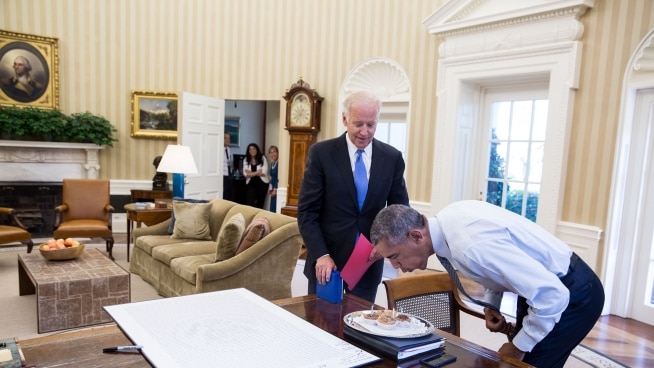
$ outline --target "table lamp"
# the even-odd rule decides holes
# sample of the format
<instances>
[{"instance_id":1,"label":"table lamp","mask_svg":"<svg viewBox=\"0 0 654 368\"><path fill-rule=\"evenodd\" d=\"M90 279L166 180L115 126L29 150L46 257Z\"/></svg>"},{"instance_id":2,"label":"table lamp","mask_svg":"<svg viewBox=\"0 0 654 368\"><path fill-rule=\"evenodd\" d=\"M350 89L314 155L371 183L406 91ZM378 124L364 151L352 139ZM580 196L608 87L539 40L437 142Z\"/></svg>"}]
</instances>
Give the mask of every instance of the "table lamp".
<instances>
[{"instance_id":1,"label":"table lamp","mask_svg":"<svg viewBox=\"0 0 654 368\"><path fill-rule=\"evenodd\" d=\"M185 198L184 197L185 174L194 174L198 173L197 167L194 160L190 147L179 145L168 145L164 153L157 169L159 171L172 173L173 177L173 197Z\"/></svg>"}]
</instances>

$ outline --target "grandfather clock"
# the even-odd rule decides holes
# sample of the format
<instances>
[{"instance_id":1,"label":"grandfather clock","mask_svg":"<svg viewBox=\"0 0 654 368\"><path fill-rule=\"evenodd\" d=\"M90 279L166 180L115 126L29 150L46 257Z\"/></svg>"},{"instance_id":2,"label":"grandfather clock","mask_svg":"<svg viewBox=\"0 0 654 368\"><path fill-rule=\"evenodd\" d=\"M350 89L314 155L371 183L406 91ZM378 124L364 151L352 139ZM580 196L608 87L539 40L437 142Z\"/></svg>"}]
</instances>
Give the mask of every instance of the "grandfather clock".
<instances>
[{"instance_id":1,"label":"grandfather clock","mask_svg":"<svg viewBox=\"0 0 654 368\"><path fill-rule=\"evenodd\" d=\"M301 78L291 86L283 97L286 101L286 129L289 133L290 137L289 168L289 184L288 188L286 206L281 209L282 214L296 217L299 194L309 148L315 142L320 129L320 121L322 97L305 82Z\"/></svg>"}]
</instances>

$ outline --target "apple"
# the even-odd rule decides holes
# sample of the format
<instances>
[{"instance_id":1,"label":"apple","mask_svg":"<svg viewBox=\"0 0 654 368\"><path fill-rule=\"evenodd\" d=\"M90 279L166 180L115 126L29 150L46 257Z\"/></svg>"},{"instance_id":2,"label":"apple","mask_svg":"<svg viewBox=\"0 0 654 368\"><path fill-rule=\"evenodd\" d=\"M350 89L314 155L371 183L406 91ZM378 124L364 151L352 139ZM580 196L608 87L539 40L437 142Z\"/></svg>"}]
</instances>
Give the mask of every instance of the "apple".
<instances>
[{"instance_id":1,"label":"apple","mask_svg":"<svg viewBox=\"0 0 654 368\"><path fill-rule=\"evenodd\" d=\"M68 247L72 246L73 242L73 239L71 238L67 238L64 240L64 244L67 248Z\"/></svg>"},{"instance_id":2,"label":"apple","mask_svg":"<svg viewBox=\"0 0 654 368\"><path fill-rule=\"evenodd\" d=\"M73 240L72 245L72 247L77 247L81 244L77 241Z\"/></svg>"},{"instance_id":3,"label":"apple","mask_svg":"<svg viewBox=\"0 0 654 368\"><path fill-rule=\"evenodd\" d=\"M49 247L56 246L56 240L54 239L49 239L47 242L47 244Z\"/></svg>"}]
</instances>

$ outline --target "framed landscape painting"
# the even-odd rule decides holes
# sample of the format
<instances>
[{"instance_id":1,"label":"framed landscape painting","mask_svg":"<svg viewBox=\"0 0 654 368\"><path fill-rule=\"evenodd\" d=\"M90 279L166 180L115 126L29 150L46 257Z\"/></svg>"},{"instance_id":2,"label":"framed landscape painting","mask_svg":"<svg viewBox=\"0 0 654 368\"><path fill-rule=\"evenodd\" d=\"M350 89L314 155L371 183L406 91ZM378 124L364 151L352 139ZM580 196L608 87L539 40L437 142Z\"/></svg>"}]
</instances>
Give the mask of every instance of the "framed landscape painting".
<instances>
[{"instance_id":1,"label":"framed landscape painting","mask_svg":"<svg viewBox=\"0 0 654 368\"><path fill-rule=\"evenodd\" d=\"M162 92L132 91L132 127L131 136L135 138L168 139L177 139L177 121L178 111L177 107L178 97L176 93Z\"/></svg>"},{"instance_id":2,"label":"framed landscape painting","mask_svg":"<svg viewBox=\"0 0 654 368\"><path fill-rule=\"evenodd\" d=\"M240 133L240 117L231 116L227 116L225 119L225 133L228 133L230 136L230 142L229 146L234 147L239 147Z\"/></svg>"},{"instance_id":3,"label":"framed landscape painting","mask_svg":"<svg viewBox=\"0 0 654 368\"><path fill-rule=\"evenodd\" d=\"M0 30L0 105L17 106L27 106L50 109L59 108L59 83L58 40L54 38L11 32Z\"/></svg>"}]
</instances>

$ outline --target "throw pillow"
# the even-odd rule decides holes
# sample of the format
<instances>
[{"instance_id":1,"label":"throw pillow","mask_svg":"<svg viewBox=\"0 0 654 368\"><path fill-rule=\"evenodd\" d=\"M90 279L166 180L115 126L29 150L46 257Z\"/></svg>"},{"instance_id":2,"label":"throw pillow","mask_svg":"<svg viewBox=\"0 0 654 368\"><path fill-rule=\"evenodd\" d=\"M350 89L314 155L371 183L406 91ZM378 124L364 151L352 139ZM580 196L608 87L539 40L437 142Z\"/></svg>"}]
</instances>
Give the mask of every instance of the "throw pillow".
<instances>
[{"instance_id":1,"label":"throw pillow","mask_svg":"<svg viewBox=\"0 0 654 368\"><path fill-rule=\"evenodd\" d=\"M244 217L241 213L237 213L224 223L220 230L218 237L214 262L222 261L230 258L234 256L242 235L245 228L245 221Z\"/></svg>"},{"instance_id":2,"label":"throw pillow","mask_svg":"<svg viewBox=\"0 0 654 368\"><path fill-rule=\"evenodd\" d=\"M254 220L248 226L244 232L239 245L236 251L236 255L237 255L246 250L270 233L270 221L266 218L259 218Z\"/></svg>"},{"instance_id":3,"label":"throw pillow","mask_svg":"<svg viewBox=\"0 0 654 368\"><path fill-rule=\"evenodd\" d=\"M190 203L182 201L173 201L173 210L176 214L176 220L171 238L176 239L211 240L209 221L211 207L211 203Z\"/></svg>"},{"instance_id":4,"label":"throw pillow","mask_svg":"<svg viewBox=\"0 0 654 368\"><path fill-rule=\"evenodd\" d=\"M193 199L189 198L187 199L178 197L174 197L172 201L182 201L190 203L207 203L210 201L206 200L198 199ZM173 206L173 210L171 213L171 221L169 225L168 232L169 235L172 235L173 233L174 228L176 219L175 214L174 208Z\"/></svg>"}]
</instances>

